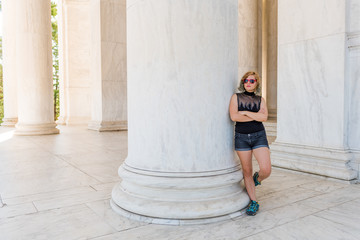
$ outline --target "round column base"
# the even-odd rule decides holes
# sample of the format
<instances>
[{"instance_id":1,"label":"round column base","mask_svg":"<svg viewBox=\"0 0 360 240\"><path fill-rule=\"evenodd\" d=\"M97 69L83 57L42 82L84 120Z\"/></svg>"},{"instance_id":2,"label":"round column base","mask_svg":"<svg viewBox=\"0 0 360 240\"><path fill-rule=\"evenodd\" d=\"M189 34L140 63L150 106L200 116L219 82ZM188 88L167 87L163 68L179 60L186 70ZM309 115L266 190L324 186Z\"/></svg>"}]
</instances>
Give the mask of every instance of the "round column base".
<instances>
[{"instance_id":1,"label":"round column base","mask_svg":"<svg viewBox=\"0 0 360 240\"><path fill-rule=\"evenodd\" d=\"M8 127L15 127L16 124L18 120L17 118L3 118L3 123L2 121L1 126Z\"/></svg>"},{"instance_id":2,"label":"round column base","mask_svg":"<svg viewBox=\"0 0 360 240\"><path fill-rule=\"evenodd\" d=\"M245 211L245 208L241 210L237 211L233 213L221 216L209 218L195 219L175 219L157 218L141 215L131 212L128 211L120 207L111 199L110 201L110 205L113 210L114 211L118 214L127 218L131 220L148 223L152 224L169 225L173 225L177 226L182 225L196 225L207 224L224 221L233 219L242 215L244 215Z\"/></svg>"},{"instance_id":3,"label":"round column base","mask_svg":"<svg viewBox=\"0 0 360 240\"><path fill-rule=\"evenodd\" d=\"M177 225L188 224L199 224L225 220L237 215L239 211L247 206L250 200L244 187L239 183L242 179L242 174L236 167L231 169L227 173L211 172L202 173L207 175L199 176L199 173L186 173L182 176L175 173L171 176L165 176L158 172L153 172L142 170L139 171L124 164L119 168L119 174L123 181L113 188L112 195L112 206L115 211L122 215L129 217L129 216L141 221L151 221L153 223Z\"/></svg>"},{"instance_id":4,"label":"round column base","mask_svg":"<svg viewBox=\"0 0 360 240\"><path fill-rule=\"evenodd\" d=\"M19 124L19 123L15 125L16 129L13 135L26 136L42 135L59 134L59 129L56 128L56 124L55 123L45 124Z\"/></svg>"}]
</instances>

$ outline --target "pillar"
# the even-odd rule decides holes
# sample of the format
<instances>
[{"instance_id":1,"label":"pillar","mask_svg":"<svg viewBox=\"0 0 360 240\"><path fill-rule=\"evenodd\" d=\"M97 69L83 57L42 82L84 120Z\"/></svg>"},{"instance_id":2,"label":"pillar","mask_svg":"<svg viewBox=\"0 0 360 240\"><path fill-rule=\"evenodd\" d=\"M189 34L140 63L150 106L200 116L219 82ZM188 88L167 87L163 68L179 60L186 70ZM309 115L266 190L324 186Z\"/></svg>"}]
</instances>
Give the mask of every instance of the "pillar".
<instances>
[{"instance_id":1,"label":"pillar","mask_svg":"<svg viewBox=\"0 0 360 240\"><path fill-rule=\"evenodd\" d=\"M354 0L350 0L348 4L347 13L347 19L348 27L347 32L348 60L348 66L346 78L347 78L346 83L348 86L346 93L349 96L348 99L347 105L349 109L349 114L348 125L346 126L346 130L349 135L347 143L349 147L354 155L354 160L351 166L358 172L357 178L359 181L360 177L360 143L359 139L360 133L360 126L359 122L360 116L360 20L358 16L360 16L360 1Z\"/></svg>"},{"instance_id":2,"label":"pillar","mask_svg":"<svg viewBox=\"0 0 360 240\"><path fill-rule=\"evenodd\" d=\"M4 106L4 116L2 126L14 127L18 120L17 101L17 89L16 66L16 25L16 1L6 0L2 2L3 22L3 76L3 84Z\"/></svg>"},{"instance_id":3,"label":"pillar","mask_svg":"<svg viewBox=\"0 0 360 240\"><path fill-rule=\"evenodd\" d=\"M278 6L279 25L278 32L278 88L277 139L271 146L271 157L273 165L280 167L346 180L351 180L357 178L357 173L352 164L354 160L354 150L349 140L357 142L357 138L349 138L354 130L358 132L358 121L348 118L354 114L351 108L356 101L349 96L359 96L358 88L350 89L351 83L355 84L357 78L351 78L356 75L357 67L349 73L348 25L349 1L329 1L325 0L311 1L312 7L308 8L310 1L296 0L278 0ZM355 95L350 95L349 91L357 91ZM359 149L358 143L354 148ZM359 117L357 109L355 115Z\"/></svg>"},{"instance_id":4,"label":"pillar","mask_svg":"<svg viewBox=\"0 0 360 240\"><path fill-rule=\"evenodd\" d=\"M61 0L59 3L59 68L60 82L60 115L58 120L58 124L75 125L87 125L91 118L91 85L92 85L90 73L91 63L91 27L91 14L90 10L91 0Z\"/></svg>"},{"instance_id":5,"label":"pillar","mask_svg":"<svg viewBox=\"0 0 360 240\"><path fill-rule=\"evenodd\" d=\"M240 183L242 176L237 158L233 149L233 124L229 117L228 109L229 101L236 88L238 81L238 0L200 0L196 1L184 0L175 1L159 0L136 1L131 0L127 2L128 96L128 156L118 172L123 181L115 186L112 193L111 207L118 213L145 221L167 224L179 224L202 223L229 218L249 203L248 195Z\"/></svg>"},{"instance_id":6,"label":"pillar","mask_svg":"<svg viewBox=\"0 0 360 240\"><path fill-rule=\"evenodd\" d=\"M52 53L51 30L51 8L50 1L17 0L16 5L16 58L18 97L18 114L19 120L17 124L15 134L20 135L32 135L51 134L60 133L54 122L52 68Z\"/></svg>"},{"instance_id":7,"label":"pillar","mask_svg":"<svg viewBox=\"0 0 360 240\"><path fill-rule=\"evenodd\" d=\"M268 109L269 115L269 119L276 119L277 113L277 42L278 44L277 37L277 28L278 24L277 20L278 18L277 13L278 3L277 5L278 0L267 0L266 7L266 19L267 28L266 26L267 32L266 30L267 38L267 54L266 62L267 60L266 66L267 64L266 71L267 69L266 80L267 85L266 88L266 101Z\"/></svg>"},{"instance_id":8,"label":"pillar","mask_svg":"<svg viewBox=\"0 0 360 240\"><path fill-rule=\"evenodd\" d=\"M240 81L242 77L246 72L251 71L255 71L259 72L259 57L261 58L258 53L259 45L258 40L259 36L258 31L258 1L250 0L238 0L238 24L239 46L239 56L239 65L238 72L239 76L238 80Z\"/></svg>"},{"instance_id":9,"label":"pillar","mask_svg":"<svg viewBox=\"0 0 360 240\"><path fill-rule=\"evenodd\" d=\"M91 95L92 100L91 119L88 128L92 130L102 131L123 130L127 130L127 98L126 65L126 0L93 0L91 3L92 29L91 38L91 76L92 80Z\"/></svg>"}]
</instances>

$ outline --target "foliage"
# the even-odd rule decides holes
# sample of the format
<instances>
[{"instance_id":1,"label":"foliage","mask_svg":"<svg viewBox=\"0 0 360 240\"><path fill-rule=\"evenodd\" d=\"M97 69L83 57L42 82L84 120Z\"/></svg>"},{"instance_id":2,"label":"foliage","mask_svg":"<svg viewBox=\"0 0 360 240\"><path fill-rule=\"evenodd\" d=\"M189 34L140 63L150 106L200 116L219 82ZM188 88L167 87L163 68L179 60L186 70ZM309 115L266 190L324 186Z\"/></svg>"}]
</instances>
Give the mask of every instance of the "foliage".
<instances>
[{"instance_id":1,"label":"foliage","mask_svg":"<svg viewBox=\"0 0 360 240\"><path fill-rule=\"evenodd\" d=\"M3 96L3 67L1 63L0 64L0 124L1 124L4 117L4 113ZM0 48L1 50L0 55L0 59L2 59L2 37L0 37ZM1 4L0 7L1 9Z\"/></svg>"},{"instance_id":2,"label":"foliage","mask_svg":"<svg viewBox=\"0 0 360 240\"><path fill-rule=\"evenodd\" d=\"M54 119L56 120L59 116L60 109L59 98L59 61L58 40L58 31L57 12L57 6L56 2L52 1L51 2L51 12L52 34L52 43L53 65L53 77L54 99Z\"/></svg>"}]
</instances>

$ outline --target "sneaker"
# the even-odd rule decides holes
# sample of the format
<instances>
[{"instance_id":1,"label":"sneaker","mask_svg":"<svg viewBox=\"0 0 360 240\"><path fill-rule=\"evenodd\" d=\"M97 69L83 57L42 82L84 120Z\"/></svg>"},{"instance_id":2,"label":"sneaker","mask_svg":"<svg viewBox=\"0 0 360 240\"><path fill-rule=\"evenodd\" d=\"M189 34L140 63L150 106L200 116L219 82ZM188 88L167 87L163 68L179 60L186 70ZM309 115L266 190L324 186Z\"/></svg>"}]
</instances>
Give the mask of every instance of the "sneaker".
<instances>
[{"instance_id":1,"label":"sneaker","mask_svg":"<svg viewBox=\"0 0 360 240\"><path fill-rule=\"evenodd\" d=\"M258 202L257 202L253 200L251 200L249 204L247 209L246 210L247 215L251 215L252 216L256 215L257 211L259 210L259 206Z\"/></svg>"},{"instance_id":2,"label":"sneaker","mask_svg":"<svg viewBox=\"0 0 360 240\"><path fill-rule=\"evenodd\" d=\"M261 181L260 183L258 180L259 175L258 172L255 172L253 176L253 181L254 179L255 186L261 185Z\"/></svg>"}]
</instances>

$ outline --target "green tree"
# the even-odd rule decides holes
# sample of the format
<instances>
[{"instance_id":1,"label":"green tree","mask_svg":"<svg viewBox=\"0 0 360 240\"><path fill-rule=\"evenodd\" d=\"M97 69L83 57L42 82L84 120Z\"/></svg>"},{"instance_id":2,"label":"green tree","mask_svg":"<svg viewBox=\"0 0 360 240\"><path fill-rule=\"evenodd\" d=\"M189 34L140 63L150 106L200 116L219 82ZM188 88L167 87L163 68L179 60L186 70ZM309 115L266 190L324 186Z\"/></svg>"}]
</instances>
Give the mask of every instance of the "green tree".
<instances>
[{"instance_id":1,"label":"green tree","mask_svg":"<svg viewBox=\"0 0 360 240\"><path fill-rule=\"evenodd\" d=\"M0 124L1 124L4 117L4 112L3 95L3 74L2 57L2 38L0 35L0 57L1 61L0 66ZM0 3L0 10L1 8L1 1Z\"/></svg>"},{"instance_id":2,"label":"green tree","mask_svg":"<svg viewBox=\"0 0 360 240\"><path fill-rule=\"evenodd\" d=\"M51 1L51 11L52 33L52 43L53 65L53 77L54 99L54 118L56 121L59 116L60 109L59 105L59 61L58 40L58 32L57 11L57 5L55 1Z\"/></svg>"}]
</instances>

